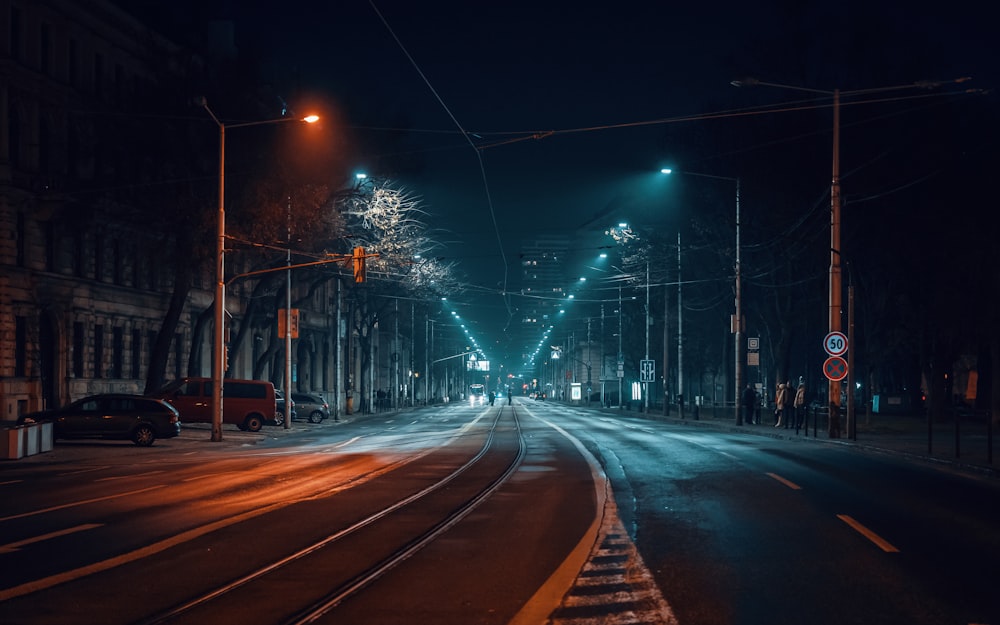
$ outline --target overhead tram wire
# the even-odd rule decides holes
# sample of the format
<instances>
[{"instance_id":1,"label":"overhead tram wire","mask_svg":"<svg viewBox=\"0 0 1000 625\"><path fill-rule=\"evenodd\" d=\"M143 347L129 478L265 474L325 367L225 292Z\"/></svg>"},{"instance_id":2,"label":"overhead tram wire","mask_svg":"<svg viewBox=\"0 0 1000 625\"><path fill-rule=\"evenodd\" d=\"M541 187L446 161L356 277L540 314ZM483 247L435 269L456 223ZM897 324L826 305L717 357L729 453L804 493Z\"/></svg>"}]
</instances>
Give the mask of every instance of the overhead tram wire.
<instances>
[{"instance_id":1,"label":"overhead tram wire","mask_svg":"<svg viewBox=\"0 0 1000 625\"><path fill-rule=\"evenodd\" d=\"M502 241L483 160L481 151L471 139L470 135L456 118L420 68L377 7L373 0L369 0L369 4L387 30L446 113L472 148L476 155L484 187L488 207L504 266L503 291L507 292L509 268ZM514 314L505 298L509 318L512 318Z\"/></svg>"}]
</instances>

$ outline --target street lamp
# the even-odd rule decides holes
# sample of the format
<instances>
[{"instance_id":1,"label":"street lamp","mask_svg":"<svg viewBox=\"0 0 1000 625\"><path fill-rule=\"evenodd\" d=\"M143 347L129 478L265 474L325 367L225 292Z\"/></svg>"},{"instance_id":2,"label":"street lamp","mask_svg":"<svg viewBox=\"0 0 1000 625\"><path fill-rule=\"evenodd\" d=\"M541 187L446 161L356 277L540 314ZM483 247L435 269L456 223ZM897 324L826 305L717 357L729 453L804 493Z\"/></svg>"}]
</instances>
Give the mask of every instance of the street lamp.
<instances>
[{"instance_id":1,"label":"street lamp","mask_svg":"<svg viewBox=\"0 0 1000 625\"><path fill-rule=\"evenodd\" d=\"M738 87L764 86L802 92L832 96L833 118L831 200L829 290L828 304L829 332L839 332L842 328L841 310L842 305L841 242L841 214L839 161L840 109L841 97L862 96L907 89L936 87L946 83L960 83L968 81L967 77L944 81L919 81L907 84L883 87L845 91L839 89L825 90L761 81L755 78L747 78L731 81L731 85ZM833 418L839 418L840 402L840 382L830 380L828 386L828 403L831 408L831 429L834 423Z\"/></svg>"},{"instance_id":2,"label":"street lamp","mask_svg":"<svg viewBox=\"0 0 1000 625\"><path fill-rule=\"evenodd\" d=\"M199 102L219 128L219 176L216 249L216 286L214 304L215 309L212 376L212 425L211 440L217 442L222 440L222 426L223 400L222 387L226 367L225 314L225 280L224 265L225 243L225 133L227 125L220 120L209 107L206 99L202 97ZM318 121L319 117L314 114L303 118L287 117L260 121L229 124L228 128L234 128L297 121L311 123ZM290 399L286 396L286 406Z\"/></svg>"},{"instance_id":3,"label":"street lamp","mask_svg":"<svg viewBox=\"0 0 1000 625\"><path fill-rule=\"evenodd\" d=\"M740 228L741 224L740 213L740 178L730 177L686 171L679 171L680 174L723 180L735 183L735 231L736 237L735 260L735 315L731 324L734 335L734 349L735 421L736 425L742 425L743 423L740 407L743 373L743 364L742 351L743 339L742 335L743 329L741 302L741 237ZM672 169L664 168L660 172L668 175L672 173ZM678 247L680 246L680 237L678 233ZM680 320L680 305L678 315ZM678 256L680 252L678 248Z\"/></svg>"}]
</instances>

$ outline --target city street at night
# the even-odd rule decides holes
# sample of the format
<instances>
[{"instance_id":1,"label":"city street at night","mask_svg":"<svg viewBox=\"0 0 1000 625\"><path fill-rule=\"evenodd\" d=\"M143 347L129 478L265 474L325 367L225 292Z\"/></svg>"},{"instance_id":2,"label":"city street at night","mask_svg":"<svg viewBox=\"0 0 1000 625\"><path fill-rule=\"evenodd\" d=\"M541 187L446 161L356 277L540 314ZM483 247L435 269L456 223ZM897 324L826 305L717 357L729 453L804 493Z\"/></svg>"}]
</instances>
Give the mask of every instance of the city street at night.
<instances>
[{"instance_id":1,"label":"city street at night","mask_svg":"<svg viewBox=\"0 0 1000 625\"><path fill-rule=\"evenodd\" d=\"M998 484L993 473L833 441L776 435L769 426L733 427L519 398L509 406L423 408L250 434L233 431L216 444L199 427L147 449L110 441L58 443L53 451L2 468L0 488L9 505L0 521L4 536L0 621L7 623L199 623L222 619L251 623L588 623L996 623L1000 610L988 573L1000 547L992 533Z\"/></svg>"}]
</instances>

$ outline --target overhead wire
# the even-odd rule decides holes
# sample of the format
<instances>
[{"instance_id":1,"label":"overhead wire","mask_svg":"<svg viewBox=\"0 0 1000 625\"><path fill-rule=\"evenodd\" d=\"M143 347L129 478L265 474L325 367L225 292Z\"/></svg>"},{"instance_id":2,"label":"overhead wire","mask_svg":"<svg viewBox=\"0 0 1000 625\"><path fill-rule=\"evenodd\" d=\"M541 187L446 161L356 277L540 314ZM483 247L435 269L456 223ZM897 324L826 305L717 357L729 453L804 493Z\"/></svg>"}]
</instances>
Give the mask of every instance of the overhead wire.
<instances>
[{"instance_id":1,"label":"overhead wire","mask_svg":"<svg viewBox=\"0 0 1000 625\"><path fill-rule=\"evenodd\" d=\"M454 115L414 59L376 5L374 0L369 0L370 5L391 36L435 98L475 152L486 196L487 204L503 262L504 269L503 278L503 290L506 294L508 285L509 265L505 254L490 190L490 186L481 152L473 141L470 135ZM508 323L514 315L507 301Z\"/></svg>"}]
</instances>

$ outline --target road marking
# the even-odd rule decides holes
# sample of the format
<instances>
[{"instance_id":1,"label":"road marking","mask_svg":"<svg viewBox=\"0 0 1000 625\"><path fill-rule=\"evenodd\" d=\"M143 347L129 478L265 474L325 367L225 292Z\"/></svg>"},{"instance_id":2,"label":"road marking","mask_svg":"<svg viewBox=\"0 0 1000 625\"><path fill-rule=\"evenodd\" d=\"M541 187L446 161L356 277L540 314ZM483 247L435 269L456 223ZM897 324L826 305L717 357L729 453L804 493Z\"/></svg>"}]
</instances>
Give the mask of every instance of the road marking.
<instances>
[{"instance_id":1,"label":"road marking","mask_svg":"<svg viewBox=\"0 0 1000 625\"><path fill-rule=\"evenodd\" d=\"M355 436L355 437L343 442L333 446L335 448L339 448L344 447L361 439L363 437L359 436Z\"/></svg>"},{"instance_id":2,"label":"road marking","mask_svg":"<svg viewBox=\"0 0 1000 625\"><path fill-rule=\"evenodd\" d=\"M164 484L127 492L123 493L63 504L56 506L8 516L0 517L0 522L5 521L33 516L53 511L104 501L130 496L163 488L166 486Z\"/></svg>"},{"instance_id":3,"label":"road marking","mask_svg":"<svg viewBox=\"0 0 1000 625\"><path fill-rule=\"evenodd\" d=\"M62 536L103 526L105 524L83 524L77 526L26 539L4 545L0 545L0 554L18 551L20 547Z\"/></svg>"},{"instance_id":4,"label":"road marking","mask_svg":"<svg viewBox=\"0 0 1000 625\"><path fill-rule=\"evenodd\" d=\"M573 444L590 465L597 501L597 513L590 527L572 552L511 621L510 625L528 625L542 622L552 625L610 625L641 622L653 625L678 625L672 609L656 585L654 579L622 525L618 516L610 481L598 461L576 437L557 425L532 413L531 409L526 409L528 414L558 432ZM620 568L628 571L627 578L614 569ZM628 599L624 600L620 594L626 586ZM599 614L596 618L587 617L589 612Z\"/></svg>"},{"instance_id":5,"label":"road marking","mask_svg":"<svg viewBox=\"0 0 1000 625\"><path fill-rule=\"evenodd\" d=\"M25 481L23 480L17 479L19 480L12 480L1 482L0 481L0 486L19 483Z\"/></svg>"},{"instance_id":6,"label":"road marking","mask_svg":"<svg viewBox=\"0 0 1000 625\"><path fill-rule=\"evenodd\" d=\"M102 478L96 479L95 482L113 481L116 480L127 479L137 477L141 477L163 473L166 472L163 470L159 470L155 471L151 471L143 473L120 476L113 476Z\"/></svg>"},{"instance_id":7,"label":"road marking","mask_svg":"<svg viewBox=\"0 0 1000 625\"><path fill-rule=\"evenodd\" d=\"M857 521L848 515L839 514L837 517L878 546L884 551L888 553L900 552L897 548Z\"/></svg>"},{"instance_id":8,"label":"road marking","mask_svg":"<svg viewBox=\"0 0 1000 625\"><path fill-rule=\"evenodd\" d=\"M774 473L768 473L765 474L790 488L794 490L799 490L802 488L794 483Z\"/></svg>"},{"instance_id":9,"label":"road marking","mask_svg":"<svg viewBox=\"0 0 1000 625\"><path fill-rule=\"evenodd\" d=\"M110 468L111 465L100 466L94 467L73 471L58 474L59 477L67 476L76 475L84 473L97 471L105 469Z\"/></svg>"}]
</instances>

